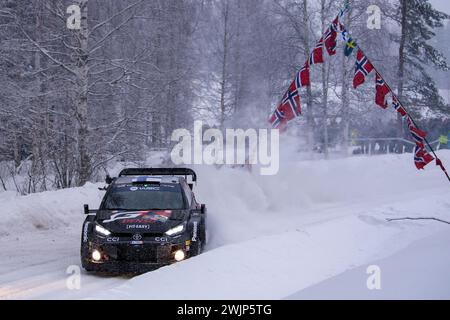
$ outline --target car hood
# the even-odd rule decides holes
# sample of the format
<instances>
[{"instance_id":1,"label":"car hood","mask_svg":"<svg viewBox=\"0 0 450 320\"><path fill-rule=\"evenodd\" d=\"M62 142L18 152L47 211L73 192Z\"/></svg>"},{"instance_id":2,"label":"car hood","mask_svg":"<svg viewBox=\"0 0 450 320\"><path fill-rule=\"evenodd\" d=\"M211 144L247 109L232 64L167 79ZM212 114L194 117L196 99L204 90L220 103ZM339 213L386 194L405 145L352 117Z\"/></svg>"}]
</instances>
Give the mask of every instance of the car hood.
<instances>
[{"instance_id":1,"label":"car hood","mask_svg":"<svg viewBox=\"0 0 450 320\"><path fill-rule=\"evenodd\" d=\"M188 217L188 210L163 210L161 211L101 211L97 216L97 223L113 233L163 233L174 227L175 227L182 223Z\"/></svg>"}]
</instances>

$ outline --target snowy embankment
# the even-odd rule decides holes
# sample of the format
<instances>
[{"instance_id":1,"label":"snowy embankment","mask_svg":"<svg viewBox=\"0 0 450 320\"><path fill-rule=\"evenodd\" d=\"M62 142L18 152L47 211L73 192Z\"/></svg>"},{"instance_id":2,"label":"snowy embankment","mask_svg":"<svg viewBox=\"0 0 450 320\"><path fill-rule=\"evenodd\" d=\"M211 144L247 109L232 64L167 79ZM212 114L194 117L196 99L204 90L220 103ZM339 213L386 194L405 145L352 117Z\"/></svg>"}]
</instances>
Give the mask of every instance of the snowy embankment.
<instances>
[{"instance_id":1,"label":"snowy embankment","mask_svg":"<svg viewBox=\"0 0 450 320\"><path fill-rule=\"evenodd\" d=\"M0 236L17 235L40 230L62 229L74 227L79 227L80 219L83 219L83 204L88 204L92 207L98 206L101 200L102 193L97 188L101 185L96 185L88 183L82 188L69 189L32 194L27 196L19 196L14 192L4 192L0 193L0 202L2 205L0 212L1 221L0 226Z\"/></svg>"},{"instance_id":2,"label":"snowy embankment","mask_svg":"<svg viewBox=\"0 0 450 320\"><path fill-rule=\"evenodd\" d=\"M316 298L338 285L331 281L348 273L363 281L351 281L341 288L343 298L351 296L357 286L364 287L368 276L365 272L368 265L379 263L384 275L401 274L411 260L401 256L411 257L416 251L407 249L411 245L419 247L436 243L422 239L436 236L450 227L436 222L386 222L387 218L430 216L450 220L450 192L448 183L436 167L431 166L424 172L415 171L410 155L362 157L328 161L282 162L279 175L271 177L258 176L258 169L251 173L245 171L228 169L217 170L210 167L197 168L199 175L197 198L208 205L210 240L207 252L199 257L131 279L106 279L102 277L83 275L81 290L70 292L65 287L65 270L69 264L78 263L79 237L83 217L81 213L83 202L96 206L102 194L92 185L81 188L20 197L9 194L0 194L3 205L2 219L6 218L0 228L0 255L5 258L0 264L0 297L65 298L77 298L198 299L256 299L306 298L304 289L320 288L310 294ZM442 270L443 257L435 250L426 250L429 269L418 268L415 272L410 271L410 282L420 276L423 285L415 298L435 297L430 293L440 293L439 297L450 298L450 290L442 286L450 282L450 276ZM388 288L397 289L390 275L385 277L383 289L376 298L393 297ZM442 272L442 282L436 283L429 275ZM450 152L443 151L439 154L450 166ZM24 251L31 243L35 249L24 257ZM412 284L407 290L415 291ZM63 262L54 262L62 257Z\"/></svg>"}]
</instances>

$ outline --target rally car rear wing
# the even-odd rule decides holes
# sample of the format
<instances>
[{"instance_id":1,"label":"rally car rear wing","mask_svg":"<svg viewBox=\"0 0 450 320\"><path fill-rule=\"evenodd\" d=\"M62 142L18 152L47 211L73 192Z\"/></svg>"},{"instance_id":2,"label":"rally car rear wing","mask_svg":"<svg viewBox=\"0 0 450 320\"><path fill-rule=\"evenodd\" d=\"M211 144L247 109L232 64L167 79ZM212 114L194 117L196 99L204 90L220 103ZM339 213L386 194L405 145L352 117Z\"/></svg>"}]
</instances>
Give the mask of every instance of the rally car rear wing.
<instances>
[{"instance_id":1,"label":"rally car rear wing","mask_svg":"<svg viewBox=\"0 0 450 320\"><path fill-rule=\"evenodd\" d=\"M120 172L119 177L128 176L185 176L187 179L187 176L191 176L193 182L197 182L197 177L196 173L192 169L186 168L131 168L129 169L125 169Z\"/></svg>"}]
</instances>

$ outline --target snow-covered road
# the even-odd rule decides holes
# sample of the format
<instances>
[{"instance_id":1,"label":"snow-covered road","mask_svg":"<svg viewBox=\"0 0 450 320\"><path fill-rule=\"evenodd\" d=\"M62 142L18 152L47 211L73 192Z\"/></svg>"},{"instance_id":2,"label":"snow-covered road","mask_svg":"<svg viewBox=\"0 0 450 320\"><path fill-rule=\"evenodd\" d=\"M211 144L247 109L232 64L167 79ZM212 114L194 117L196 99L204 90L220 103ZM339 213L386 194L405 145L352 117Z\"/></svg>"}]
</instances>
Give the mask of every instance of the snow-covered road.
<instances>
[{"instance_id":1,"label":"snow-covered road","mask_svg":"<svg viewBox=\"0 0 450 320\"><path fill-rule=\"evenodd\" d=\"M0 193L0 200L4 206L1 212L0 239L0 298L69 299L87 298L188 299L281 299L289 297L305 297L302 290L314 287L348 272L365 272L365 266L387 259L411 245L448 230L449 226L434 222L387 222L386 218L429 216L450 220L450 192L448 184L437 169L431 166L426 172L419 173L413 168L410 155L400 156L361 157L342 160L290 163L284 163L278 176L264 177L242 171L226 169L218 171L212 168L199 168L198 200L208 204L211 239L207 252L199 257L134 278L120 277L103 277L81 273L81 290L69 290L66 285L68 267L79 264L80 227L84 218L81 213L82 203L88 203L95 208L102 194L92 184L82 188L18 197L10 193ZM442 256L428 255L430 268L421 278L425 286L435 264L437 272L442 272ZM444 292L430 279L430 288L415 298L427 298L427 292ZM385 264L391 269L393 265L402 270L409 259L396 259L396 263ZM450 152L441 152L443 159L450 164ZM450 283L450 277L444 273L442 283Z\"/></svg>"},{"instance_id":2,"label":"snow-covered road","mask_svg":"<svg viewBox=\"0 0 450 320\"><path fill-rule=\"evenodd\" d=\"M135 278L112 290L95 295L94 298L109 299L127 298L132 299L220 299L283 299L298 291L314 285L357 267L371 264L402 250L412 242L419 241L431 234L449 230L447 226L425 223L394 224L386 222L385 218L404 216L416 208L424 208L422 200L413 200L409 202L393 203L370 209L354 206L313 212L317 219L311 216L305 219L303 223L299 220L281 233L260 237L214 249L195 259ZM431 201L445 205L439 210L434 211L441 218L450 209L450 200L444 201L442 197L433 197ZM165 290L148 290L149 284ZM363 286L368 276L363 269ZM399 270L408 266L398 265ZM430 274L422 274L425 279ZM443 280L450 280L450 275Z\"/></svg>"},{"instance_id":3,"label":"snow-covered road","mask_svg":"<svg viewBox=\"0 0 450 320\"><path fill-rule=\"evenodd\" d=\"M71 230L67 232L60 230L61 234L53 231L34 232L31 236L20 235L2 238L1 243L0 288L0 299L74 299L83 298L90 294L116 286L129 280L125 277L103 277L91 275L83 272L81 276L81 290L69 290L66 281L73 271L68 267L80 265L79 253L80 234Z\"/></svg>"},{"instance_id":4,"label":"snow-covered road","mask_svg":"<svg viewBox=\"0 0 450 320\"><path fill-rule=\"evenodd\" d=\"M367 266L352 269L338 276L331 278L288 297L293 300L334 299L370 300L379 299L438 299L450 299L450 288L447 274L450 263L450 252L448 248L450 241L450 232L446 230L415 242L403 250L385 259L370 263L379 267L381 272L381 290L367 290Z\"/></svg>"}]
</instances>

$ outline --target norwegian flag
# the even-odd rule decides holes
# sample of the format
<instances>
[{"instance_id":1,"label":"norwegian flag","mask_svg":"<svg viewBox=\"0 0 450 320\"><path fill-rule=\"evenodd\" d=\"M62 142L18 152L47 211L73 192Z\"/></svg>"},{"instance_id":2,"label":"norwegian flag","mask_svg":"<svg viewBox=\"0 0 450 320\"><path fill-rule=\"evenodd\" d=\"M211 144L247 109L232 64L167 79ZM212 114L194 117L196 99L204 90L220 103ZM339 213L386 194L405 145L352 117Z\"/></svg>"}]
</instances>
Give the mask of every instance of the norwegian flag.
<instances>
[{"instance_id":1,"label":"norwegian flag","mask_svg":"<svg viewBox=\"0 0 450 320\"><path fill-rule=\"evenodd\" d=\"M392 103L395 110L403 117L405 117L407 114L407 112L405 108L401 105L396 96L393 96L392 99Z\"/></svg>"},{"instance_id":2,"label":"norwegian flag","mask_svg":"<svg viewBox=\"0 0 450 320\"><path fill-rule=\"evenodd\" d=\"M337 16L333 21L331 27L336 31L340 31L340 26L342 25L339 20L340 20L340 16Z\"/></svg>"},{"instance_id":3,"label":"norwegian flag","mask_svg":"<svg viewBox=\"0 0 450 320\"><path fill-rule=\"evenodd\" d=\"M387 109L388 107L386 96L391 92L389 88L384 80L378 72L376 74L376 98L375 100L377 105L378 105L384 109Z\"/></svg>"},{"instance_id":4,"label":"norwegian flag","mask_svg":"<svg viewBox=\"0 0 450 320\"><path fill-rule=\"evenodd\" d=\"M307 62L297 74L295 81L295 82L297 89L300 89L301 87L310 86L310 72L308 63Z\"/></svg>"},{"instance_id":5,"label":"norwegian flag","mask_svg":"<svg viewBox=\"0 0 450 320\"><path fill-rule=\"evenodd\" d=\"M429 154L426 150L426 149L416 145L414 158L415 164L418 170L424 170L425 167L434 160L434 157Z\"/></svg>"},{"instance_id":6,"label":"norwegian flag","mask_svg":"<svg viewBox=\"0 0 450 320\"><path fill-rule=\"evenodd\" d=\"M333 56L336 54L337 40L337 35L338 35L337 31L337 27L334 21L333 23L327 30L325 34L325 46L329 56Z\"/></svg>"},{"instance_id":7,"label":"norwegian flag","mask_svg":"<svg viewBox=\"0 0 450 320\"><path fill-rule=\"evenodd\" d=\"M269 121L270 121L270 123L274 129L279 129L284 128L287 122L286 118L283 112L277 108L271 117Z\"/></svg>"},{"instance_id":8,"label":"norwegian flag","mask_svg":"<svg viewBox=\"0 0 450 320\"><path fill-rule=\"evenodd\" d=\"M322 37L317 43L313 51L310 56L309 61L309 65L319 64L324 63L323 52L323 48L324 42Z\"/></svg>"},{"instance_id":9,"label":"norwegian flag","mask_svg":"<svg viewBox=\"0 0 450 320\"><path fill-rule=\"evenodd\" d=\"M282 111L288 121L290 121L301 115L302 109L301 111L300 97L299 93L296 87L295 81L294 81L289 88L285 94L282 100L279 110Z\"/></svg>"},{"instance_id":10,"label":"norwegian flag","mask_svg":"<svg viewBox=\"0 0 450 320\"><path fill-rule=\"evenodd\" d=\"M359 51L358 49L355 71L355 75L353 81L353 85L355 89L362 85L365 81L366 76L370 74L374 69L373 65L360 49Z\"/></svg>"},{"instance_id":11,"label":"norwegian flag","mask_svg":"<svg viewBox=\"0 0 450 320\"><path fill-rule=\"evenodd\" d=\"M297 80L294 80L283 97L283 98L280 104L271 116L269 121L273 128L278 129L285 131L289 122L300 116L302 111L301 108L300 97L297 84Z\"/></svg>"},{"instance_id":12,"label":"norwegian flag","mask_svg":"<svg viewBox=\"0 0 450 320\"><path fill-rule=\"evenodd\" d=\"M418 146L422 148L425 148L425 142L427 135L427 133L417 128L414 123L410 117L407 117L407 123L411 134L413 138L417 145Z\"/></svg>"},{"instance_id":13,"label":"norwegian flag","mask_svg":"<svg viewBox=\"0 0 450 320\"><path fill-rule=\"evenodd\" d=\"M430 163L434 160L434 157L429 154L425 148L426 139L427 133L417 128L412 120L408 115L407 119L407 123L412 136L416 144L414 155L415 164L418 170L422 170Z\"/></svg>"},{"instance_id":14,"label":"norwegian flag","mask_svg":"<svg viewBox=\"0 0 450 320\"><path fill-rule=\"evenodd\" d=\"M411 127L410 130L411 134L417 145L418 146L424 148L425 146L425 141L427 134L427 133L415 127Z\"/></svg>"},{"instance_id":15,"label":"norwegian flag","mask_svg":"<svg viewBox=\"0 0 450 320\"><path fill-rule=\"evenodd\" d=\"M274 112L269 120L273 128L283 130L283 132L286 128L288 123L297 117L301 115L301 109L300 98L299 93L296 87L295 80L291 85L288 90L285 94L280 105L278 107Z\"/></svg>"},{"instance_id":16,"label":"norwegian flag","mask_svg":"<svg viewBox=\"0 0 450 320\"><path fill-rule=\"evenodd\" d=\"M416 127L410 116L407 116L406 119L407 124L409 129L411 130L411 129Z\"/></svg>"}]
</instances>

